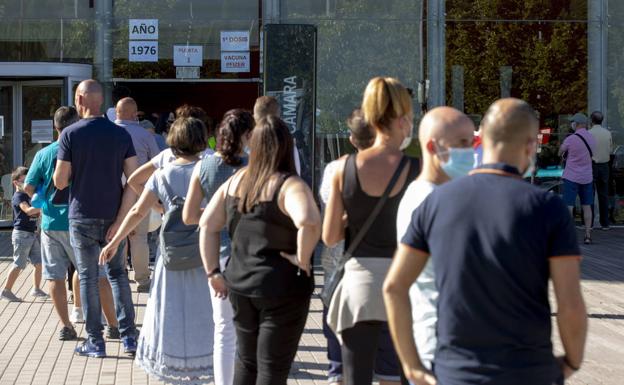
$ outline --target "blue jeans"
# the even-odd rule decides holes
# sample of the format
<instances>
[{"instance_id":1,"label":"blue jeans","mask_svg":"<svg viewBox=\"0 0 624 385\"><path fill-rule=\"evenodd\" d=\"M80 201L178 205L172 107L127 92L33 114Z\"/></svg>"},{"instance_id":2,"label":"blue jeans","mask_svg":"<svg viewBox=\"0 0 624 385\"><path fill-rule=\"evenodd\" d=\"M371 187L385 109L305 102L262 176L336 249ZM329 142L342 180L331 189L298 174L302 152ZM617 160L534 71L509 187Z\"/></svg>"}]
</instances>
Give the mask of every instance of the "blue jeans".
<instances>
[{"instance_id":1,"label":"blue jeans","mask_svg":"<svg viewBox=\"0 0 624 385\"><path fill-rule=\"evenodd\" d=\"M98 287L99 273L99 255L102 247L106 245L105 235L113 220L91 219L70 219L70 241L74 250L80 282L80 290L83 311L85 315L86 329L88 336L93 342L102 341L101 307ZM128 278L123 259L124 241L120 246L115 255L106 265L106 272L111 283L119 328L122 337L127 336L136 337L135 315Z\"/></svg>"}]
</instances>

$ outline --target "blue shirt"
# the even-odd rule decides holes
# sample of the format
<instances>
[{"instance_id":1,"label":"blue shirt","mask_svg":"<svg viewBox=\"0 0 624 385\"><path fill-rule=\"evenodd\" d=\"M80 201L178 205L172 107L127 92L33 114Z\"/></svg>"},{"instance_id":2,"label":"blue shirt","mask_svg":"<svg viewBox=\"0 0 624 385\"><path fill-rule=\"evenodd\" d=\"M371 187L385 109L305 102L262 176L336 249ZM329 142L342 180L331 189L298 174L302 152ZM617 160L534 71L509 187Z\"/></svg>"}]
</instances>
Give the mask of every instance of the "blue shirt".
<instances>
[{"instance_id":1,"label":"blue shirt","mask_svg":"<svg viewBox=\"0 0 624 385\"><path fill-rule=\"evenodd\" d=\"M24 192L16 191L12 197L13 219L13 225L15 230L25 231L30 232L36 232L37 217L29 217L20 207L20 203L25 202L30 205L30 197Z\"/></svg>"},{"instance_id":2,"label":"blue shirt","mask_svg":"<svg viewBox=\"0 0 624 385\"><path fill-rule=\"evenodd\" d=\"M490 165L472 175L452 181L437 188L414 212L407 231L400 243L433 255L436 284L439 291L437 335L438 343L434 361L435 373L440 384L486 384L515 385L526 384L553 384L560 380L561 370L552 353L551 334L551 311L548 299L549 258L580 255L574 223L561 197L524 182L515 169L514 174L506 173L503 165Z\"/></svg>"},{"instance_id":3,"label":"blue shirt","mask_svg":"<svg viewBox=\"0 0 624 385\"><path fill-rule=\"evenodd\" d=\"M36 188L41 186L43 191L46 192L44 205L42 207L42 220L41 229L49 231L69 231L68 216L68 205L56 205L51 202L53 187L53 176L55 168L59 143L55 142L36 153L32 164L25 179L25 183Z\"/></svg>"},{"instance_id":4,"label":"blue shirt","mask_svg":"<svg viewBox=\"0 0 624 385\"><path fill-rule=\"evenodd\" d=\"M69 219L95 219L114 220L120 205L123 191L122 182L124 160L136 155L130 135L125 129L114 124L104 117L95 117L81 120L63 130L59 140L58 159L64 161L71 162L71 182L69 212Z\"/></svg>"}]
</instances>

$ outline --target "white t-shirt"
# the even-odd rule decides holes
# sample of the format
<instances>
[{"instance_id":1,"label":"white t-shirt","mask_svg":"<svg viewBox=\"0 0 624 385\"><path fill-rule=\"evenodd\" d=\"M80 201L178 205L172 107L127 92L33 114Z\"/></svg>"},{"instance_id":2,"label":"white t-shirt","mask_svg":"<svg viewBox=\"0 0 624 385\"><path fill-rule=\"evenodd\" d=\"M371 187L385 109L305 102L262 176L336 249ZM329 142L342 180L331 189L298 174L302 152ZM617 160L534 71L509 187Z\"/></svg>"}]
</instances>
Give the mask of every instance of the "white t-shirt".
<instances>
[{"instance_id":1,"label":"white t-shirt","mask_svg":"<svg viewBox=\"0 0 624 385\"><path fill-rule=\"evenodd\" d=\"M159 153L159 154L153 157L150 161L154 167L158 169L163 168L166 164L170 163L176 159L176 158L171 149L167 148ZM200 153L199 158L201 159L205 156L214 154L214 151L209 148Z\"/></svg>"},{"instance_id":2,"label":"white t-shirt","mask_svg":"<svg viewBox=\"0 0 624 385\"><path fill-rule=\"evenodd\" d=\"M418 279L412 286L409 293L412 308L413 330L414 337L421 361L429 370L434 357L437 341L436 337L437 307L438 292L435 285L435 279L432 258L430 257ZM407 230L414 211L436 187L436 185L425 181L417 180L410 183L399 205L397 216L397 235L399 243Z\"/></svg>"}]
</instances>

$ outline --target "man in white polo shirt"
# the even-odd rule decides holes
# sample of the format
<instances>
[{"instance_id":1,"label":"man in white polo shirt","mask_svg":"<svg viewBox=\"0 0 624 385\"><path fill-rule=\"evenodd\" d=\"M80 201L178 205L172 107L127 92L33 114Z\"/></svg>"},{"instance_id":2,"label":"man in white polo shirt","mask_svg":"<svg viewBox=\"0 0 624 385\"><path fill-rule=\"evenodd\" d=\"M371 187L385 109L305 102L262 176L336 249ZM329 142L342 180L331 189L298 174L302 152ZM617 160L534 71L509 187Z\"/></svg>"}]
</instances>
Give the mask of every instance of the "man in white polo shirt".
<instances>
[{"instance_id":1,"label":"man in white polo shirt","mask_svg":"<svg viewBox=\"0 0 624 385\"><path fill-rule=\"evenodd\" d=\"M593 157L593 175L595 188L598 196L598 205L600 216L600 224L603 230L609 230L609 224L608 190L609 174L609 161L613 146L612 135L609 130L601 126L603 119L603 114L599 111L594 111L591 115L591 120L592 126L589 132L596 139L596 145Z\"/></svg>"},{"instance_id":2,"label":"man in white polo shirt","mask_svg":"<svg viewBox=\"0 0 624 385\"><path fill-rule=\"evenodd\" d=\"M412 217L412 213L435 188L451 179L465 175L472 169L474 162L474 152L473 148L474 134L474 124L465 114L451 107L440 107L432 110L425 115L419 126L419 139L423 162L423 169L418 178L409 185L401 201L397 216L397 235L399 243L405 233ZM413 327L414 337L422 362L430 369L434 356L436 345L437 300L438 296L433 269L433 265L430 259L421 275L410 289L410 300L412 308Z\"/></svg>"}]
</instances>

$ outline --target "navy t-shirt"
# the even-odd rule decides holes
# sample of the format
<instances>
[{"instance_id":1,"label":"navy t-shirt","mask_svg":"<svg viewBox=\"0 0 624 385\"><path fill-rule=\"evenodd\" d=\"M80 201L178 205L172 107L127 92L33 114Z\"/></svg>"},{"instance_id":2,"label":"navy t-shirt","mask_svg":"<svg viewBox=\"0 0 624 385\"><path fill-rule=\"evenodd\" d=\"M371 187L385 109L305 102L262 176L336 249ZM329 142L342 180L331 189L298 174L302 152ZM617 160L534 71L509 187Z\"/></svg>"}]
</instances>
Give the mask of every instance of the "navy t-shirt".
<instances>
[{"instance_id":1,"label":"navy t-shirt","mask_svg":"<svg viewBox=\"0 0 624 385\"><path fill-rule=\"evenodd\" d=\"M35 232L37 224L37 217L29 217L20 207L20 203L25 202L30 205L31 198L24 192L16 191L12 198L13 216L14 220L13 224L15 230L18 230L30 232Z\"/></svg>"},{"instance_id":2,"label":"navy t-shirt","mask_svg":"<svg viewBox=\"0 0 624 385\"><path fill-rule=\"evenodd\" d=\"M115 218L120 205L123 190L122 181L124 160L136 155L130 135L125 129L114 124L104 117L97 117L84 119L64 129L59 139L59 148L57 158L61 160L71 162L71 179L69 219L82 219L86 218L111 220Z\"/></svg>"},{"instance_id":3,"label":"navy t-shirt","mask_svg":"<svg viewBox=\"0 0 624 385\"><path fill-rule=\"evenodd\" d=\"M558 195L550 193L502 171L503 165L494 165L488 170L450 182L439 187L414 211L410 225L401 243L433 255L437 289L439 290L437 331L438 343L434 363L435 373L441 384L449 385L460 384L554 384L561 380L561 371L552 353L551 334L551 311L548 299L549 258L580 255L574 224L566 206Z\"/></svg>"}]
</instances>

